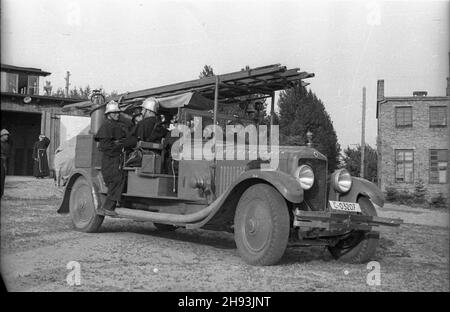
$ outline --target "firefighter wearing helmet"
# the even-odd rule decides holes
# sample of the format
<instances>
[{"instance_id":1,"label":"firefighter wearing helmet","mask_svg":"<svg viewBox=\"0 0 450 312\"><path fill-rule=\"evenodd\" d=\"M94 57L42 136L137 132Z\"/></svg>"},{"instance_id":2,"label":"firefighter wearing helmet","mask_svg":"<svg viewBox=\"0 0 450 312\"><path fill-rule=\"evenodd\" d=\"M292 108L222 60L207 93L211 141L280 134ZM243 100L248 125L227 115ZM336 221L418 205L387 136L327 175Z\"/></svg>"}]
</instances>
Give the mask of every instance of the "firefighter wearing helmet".
<instances>
[{"instance_id":1,"label":"firefighter wearing helmet","mask_svg":"<svg viewBox=\"0 0 450 312\"><path fill-rule=\"evenodd\" d=\"M143 119L139 121L136 127L135 134L138 140L147 142L160 143L162 138L165 137L168 131L162 126L160 121L157 115L159 108L159 104L156 98L151 97L144 100L141 106Z\"/></svg>"},{"instance_id":2,"label":"firefighter wearing helmet","mask_svg":"<svg viewBox=\"0 0 450 312\"><path fill-rule=\"evenodd\" d=\"M95 140L99 143L99 149L102 153L101 166L101 171L103 179L108 189L107 196L98 213L110 216L116 216L115 209L121 197L125 183L125 175L122 166L123 161L122 156L122 149L134 147L137 142L136 138L128 134L124 126L119 120L121 111L118 102L111 101L106 104L105 115L105 120L95 136Z\"/></svg>"}]
</instances>

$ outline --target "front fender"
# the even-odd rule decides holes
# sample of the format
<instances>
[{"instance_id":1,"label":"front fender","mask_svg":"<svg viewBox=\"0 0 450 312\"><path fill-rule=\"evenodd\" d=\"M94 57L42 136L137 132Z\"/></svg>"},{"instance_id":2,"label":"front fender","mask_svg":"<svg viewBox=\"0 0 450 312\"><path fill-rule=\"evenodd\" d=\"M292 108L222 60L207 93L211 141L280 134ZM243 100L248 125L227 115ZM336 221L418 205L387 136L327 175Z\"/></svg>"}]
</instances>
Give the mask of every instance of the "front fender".
<instances>
[{"instance_id":1,"label":"front fender","mask_svg":"<svg viewBox=\"0 0 450 312\"><path fill-rule=\"evenodd\" d=\"M101 203L101 199L100 193L105 192L105 186L100 173L94 175L91 169L86 170L82 169L75 169L71 175L67 183L63 193L63 197L60 203L58 208L57 213L62 214L69 213L70 196L73 185L77 179L81 176L85 178L89 183L91 187L94 200L94 205L96 210L100 207Z\"/></svg>"},{"instance_id":2,"label":"front fender","mask_svg":"<svg viewBox=\"0 0 450 312\"><path fill-rule=\"evenodd\" d=\"M250 179L257 179L262 180L270 184L278 190L286 200L295 203L301 203L303 200L303 190L300 185L297 181L292 175L279 171L268 171L255 169L253 170L249 170L240 175L238 179L229 187L227 191L230 191L240 184L244 181Z\"/></svg>"},{"instance_id":3,"label":"front fender","mask_svg":"<svg viewBox=\"0 0 450 312\"><path fill-rule=\"evenodd\" d=\"M352 186L349 192L343 194L339 197L341 201L356 202L359 195L367 196L372 202L381 207L383 207L384 203L384 195L377 185L365 179L357 177L352 177ZM330 199L336 198L337 192L331 186L330 188ZM333 195L331 192L335 192Z\"/></svg>"}]
</instances>

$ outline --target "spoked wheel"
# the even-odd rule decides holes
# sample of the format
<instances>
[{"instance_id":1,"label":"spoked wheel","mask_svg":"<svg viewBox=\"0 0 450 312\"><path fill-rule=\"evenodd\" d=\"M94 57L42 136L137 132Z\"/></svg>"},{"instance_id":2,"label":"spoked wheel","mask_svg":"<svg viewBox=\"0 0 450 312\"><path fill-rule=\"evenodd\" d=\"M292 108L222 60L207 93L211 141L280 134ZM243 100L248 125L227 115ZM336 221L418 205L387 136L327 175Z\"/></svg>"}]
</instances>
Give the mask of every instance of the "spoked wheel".
<instances>
[{"instance_id":1,"label":"spoked wheel","mask_svg":"<svg viewBox=\"0 0 450 312\"><path fill-rule=\"evenodd\" d=\"M73 185L70 195L69 209L72 222L76 230L84 232L97 232L101 225L104 219L104 216L98 215L95 210L94 202L91 187L85 177L79 176Z\"/></svg>"},{"instance_id":2,"label":"spoked wheel","mask_svg":"<svg viewBox=\"0 0 450 312\"><path fill-rule=\"evenodd\" d=\"M162 232L171 232L176 230L178 228L175 226L167 224L155 223L154 224L154 225L157 229L158 230Z\"/></svg>"},{"instance_id":3,"label":"spoked wheel","mask_svg":"<svg viewBox=\"0 0 450 312\"><path fill-rule=\"evenodd\" d=\"M278 191L270 185L264 184L255 184L247 189L243 194L236 209L234 224L234 232L235 240L240 256L248 263L254 265L272 265L278 262L283 255L287 246L290 228L290 219L287 205L284 199Z\"/></svg>"},{"instance_id":4,"label":"spoked wheel","mask_svg":"<svg viewBox=\"0 0 450 312\"><path fill-rule=\"evenodd\" d=\"M338 259L344 262L353 263L366 263L374 257L379 241L379 232L373 232L353 231L343 239L333 246L329 246L328 249L335 259ZM376 209L367 197L361 197L358 201L363 215L377 216Z\"/></svg>"}]
</instances>

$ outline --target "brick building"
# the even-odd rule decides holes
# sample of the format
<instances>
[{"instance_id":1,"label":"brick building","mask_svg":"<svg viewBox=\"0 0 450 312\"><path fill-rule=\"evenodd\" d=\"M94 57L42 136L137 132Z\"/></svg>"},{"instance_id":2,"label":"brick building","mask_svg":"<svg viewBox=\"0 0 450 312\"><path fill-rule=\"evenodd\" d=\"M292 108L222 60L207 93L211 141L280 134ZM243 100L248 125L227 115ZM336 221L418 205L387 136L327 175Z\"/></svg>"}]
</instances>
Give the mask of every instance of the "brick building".
<instances>
[{"instance_id":1,"label":"brick building","mask_svg":"<svg viewBox=\"0 0 450 312\"><path fill-rule=\"evenodd\" d=\"M13 143L10 157L7 164L7 175L32 175L33 161L32 155L34 143L37 141L40 133L44 133L51 141L48 151L49 163L50 169L52 169L54 153L59 144L60 132L61 127L60 122L61 115L80 115L76 112L67 113L62 111L63 105L79 102L79 99L64 98L47 95L41 95L39 91L40 77L46 77L51 73L35 68L14 66L5 64L1 64L1 93L1 129L6 128L11 134L10 136Z\"/></svg>"},{"instance_id":2,"label":"brick building","mask_svg":"<svg viewBox=\"0 0 450 312\"><path fill-rule=\"evenodd\" d=\"M377 114L378 130L377 141L378 163L378 184L384 192L388 186L414 193L415 182L423 180L428 193L427 199L438 196L439 192L449 200L450 176L450 168L449 164L450 154L450 128L449 124L450 110L450 78L447 78L446 96L427 96L427 91L415 91L412 96L390 97L384 95L384 81L379 79L377 89Z\"/></svg>"}]
</instances>

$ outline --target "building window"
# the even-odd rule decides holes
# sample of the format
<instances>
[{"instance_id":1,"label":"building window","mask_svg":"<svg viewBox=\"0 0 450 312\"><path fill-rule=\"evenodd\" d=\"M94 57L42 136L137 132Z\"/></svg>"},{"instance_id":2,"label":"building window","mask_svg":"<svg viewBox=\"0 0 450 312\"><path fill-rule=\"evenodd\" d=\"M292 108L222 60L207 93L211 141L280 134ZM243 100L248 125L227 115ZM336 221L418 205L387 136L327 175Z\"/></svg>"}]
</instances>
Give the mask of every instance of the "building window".
<instances>
[{"instance_id":1,"label":"building window","mask_svg":"<svg viewBox=\"0 0 450 312\"><path fill-rule=\"evenodd\" d=\"M28 76L28 94L33 95L38 95L39 91L39 80L38 76Z\"/></svg>"},{"instance_id":2,"label":"building window","mask_svg":"<svg viewBox=\"0 0 450 312\"><path fill-rule=\"evenodd\" d=\"M406 107L396 107L395 110L396 127L411 127L412 125L412 108L413 107L410 106Z\"/></svg>"},{"instance_id":3,"label":"building window","mask_svg":"<svg viewBox=\"0 0 450 312\"><path fill-rule=\"evenodd\" d=\"M396 182L400 182L411 183L413 182L413 174L414 170L413 159L413 150L395 150L396 164L396 169L395 178Z\"/></svg>"},{"instance_id":4,"label":"building window","mask_svg":"<svg viewBox=\"0 0 450 312\"><path fill-rule=\"evenodd\" d=\"M4 92L10 92L17 93L18 91L18 74L3 72L1 72L1 91Z\"/></svg>"},{"instance_id":5,"label":"building window","mask_svg":"<svg viewBox=\"0 0 450 312\"><path fill-rule=\"evenodd\" d=\"M447 183L447 177L448 155L448 150L430 150L430 172L429 183Z\"/></svg>"},{"instance_id":6,"label":"building window","mask_svg":"<svg viewBox=\"0 0 450 312\"><path fill-rule=\"evenodd\" d=\"M429 111L430 123L430 127L446 127L447 125L447 107L445 106L430 106Z\"/></svg>"}]
</instances>

